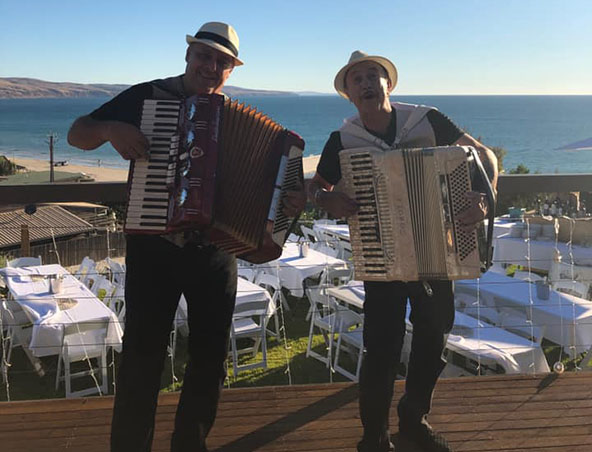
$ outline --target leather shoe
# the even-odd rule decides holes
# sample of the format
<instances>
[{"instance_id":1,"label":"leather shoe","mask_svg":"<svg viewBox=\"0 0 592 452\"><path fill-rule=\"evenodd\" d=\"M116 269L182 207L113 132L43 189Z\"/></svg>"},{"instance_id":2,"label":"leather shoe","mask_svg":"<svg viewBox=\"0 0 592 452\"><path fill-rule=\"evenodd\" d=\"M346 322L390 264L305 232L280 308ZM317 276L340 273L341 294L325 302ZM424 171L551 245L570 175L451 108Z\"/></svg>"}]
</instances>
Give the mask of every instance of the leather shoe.
<instances>
[{"instance_id":1,"label":"leather shoe","mask_svg":"<svg viewBox=\"0 0 592 452\"><path fill-rule=\"evenodd\" d=\"M360 441L357 446L357 452L394 452L395 448L392 442L390 440L386 443L381 444L377 447L373 447L369 445L364 441Z\"/></svg>"},{"instance_id":2,"label":"leather shoe","mask_svg":"<svg viewBox=\"0 0 592 452\"><path fill-rule=\"evenodd\" d=\"M427 452L452 452L452 448L441 434L433 430L427 421L424 420L420 423L410 425L400 421L399 424L399 431L402 436L414 442Z\"/></svg>"}]
</instances>

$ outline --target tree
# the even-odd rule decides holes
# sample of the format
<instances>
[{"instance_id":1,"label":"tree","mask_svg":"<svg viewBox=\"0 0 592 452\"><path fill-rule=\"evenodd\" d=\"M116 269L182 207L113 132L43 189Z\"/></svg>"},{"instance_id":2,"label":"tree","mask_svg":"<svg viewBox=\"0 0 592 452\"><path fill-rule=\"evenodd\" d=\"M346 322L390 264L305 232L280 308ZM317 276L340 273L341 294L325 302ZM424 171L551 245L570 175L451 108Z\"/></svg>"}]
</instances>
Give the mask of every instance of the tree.
<instances>
[{"instance_id":1,"label":"tree","mask_svg":"<svg viewBox=\"0 0 592 452\"><path fill-rule=\"evenodd\" d=\"M520 163L517 167L509 170L509 174L529 174L530 172L529 168L524 165L525 164Z\"/></svg>"},{"instance_id":2,"label":"tree","mask_svg":"<svg viewBox=\"0 0 592 452\"><path fill-rule=\"evenodd\" d=\"M15 174L17 171L17 165L9 160L4 156L0 156L0 176L7 176Z\"/></svg>"}]
</instances>

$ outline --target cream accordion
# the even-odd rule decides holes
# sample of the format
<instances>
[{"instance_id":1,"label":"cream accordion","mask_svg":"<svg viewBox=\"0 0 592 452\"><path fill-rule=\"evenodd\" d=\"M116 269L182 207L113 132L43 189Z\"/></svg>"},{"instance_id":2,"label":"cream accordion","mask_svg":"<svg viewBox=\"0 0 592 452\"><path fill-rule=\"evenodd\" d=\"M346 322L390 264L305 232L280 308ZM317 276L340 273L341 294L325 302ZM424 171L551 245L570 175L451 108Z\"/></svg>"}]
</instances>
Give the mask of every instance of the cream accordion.
<instances>
[{"instance_id":1,"label":"cream accordion","mask_svg":"<svg viewBox=\"0 0 592 452\"><path fill-rule=\"evenodd\" d=\"M262 263L279 257L290 228L295 220L286 216L283 211L285 192L303 184L302 156L304 143L300 137L253 108L216 94L189 97L183 101L148 100L144 102L140 129L149 141L149 159L132 161L128 183L129 199L124 230L129 233L152 234L165 234L180 231L197 230L211 242L226 251L253 263Z\"/></svg>"},{"instance_id":2,"label":"cream accordion","mask_svg":"<svg viewBox=\"0 0 592 452\"><path fill-rule=\"evenodd\" d=\"M472 147L450 146L419 149L396 149L385 151L373 147L344 150L339 153L342 176L339 188L358 203L359 211L348 219L355 279L367 281L417 281L433 279L457 280L477 278L484 266L490 265L490 253L491 227L488 236L489 243L483 244L482 230L466 231L460 227L456 216L470 205L464 194L471 190L471 164L475 164L491 188L476 152ZM493 225L493 206L489 210L489 225ZM488 195L491 207L495 204L491 201L492 191Z\"/></svg>"}]
</instances>

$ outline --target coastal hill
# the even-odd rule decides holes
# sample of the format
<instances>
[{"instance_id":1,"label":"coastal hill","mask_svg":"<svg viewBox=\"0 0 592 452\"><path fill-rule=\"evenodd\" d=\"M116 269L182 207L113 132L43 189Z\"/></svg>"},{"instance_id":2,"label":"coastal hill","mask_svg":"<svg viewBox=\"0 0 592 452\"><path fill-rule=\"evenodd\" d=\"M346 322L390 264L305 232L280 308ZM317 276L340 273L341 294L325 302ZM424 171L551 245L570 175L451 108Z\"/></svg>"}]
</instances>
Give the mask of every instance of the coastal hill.
<instances>
[{"instance_id":1,"label":"coastal hill","mask_svg":"<svg viewBox=\"0 0 592 452\"><path fill-rule=\"evenodd\" d=\"M0 77L0 98L60 98L83 97L111 97L117 94L129 86L122 84L84 84L64 82L51 82L29 78L10 78ZM281 91L256 90L231 86L225 86L224 91L228 96L235 97L259 96L268 95L272 96L279 95L292 95L297 93Z\"/></svg>"}]
</instances>

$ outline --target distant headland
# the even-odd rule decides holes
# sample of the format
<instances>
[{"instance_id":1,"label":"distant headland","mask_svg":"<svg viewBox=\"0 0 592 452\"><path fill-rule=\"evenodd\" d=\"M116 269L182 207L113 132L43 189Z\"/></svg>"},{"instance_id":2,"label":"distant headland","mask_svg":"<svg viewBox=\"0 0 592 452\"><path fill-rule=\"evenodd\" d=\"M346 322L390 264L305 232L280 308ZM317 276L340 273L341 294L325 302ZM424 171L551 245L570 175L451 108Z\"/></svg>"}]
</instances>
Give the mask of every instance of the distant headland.
<instances>
[{"instance_id":1,"label":"distant headland","mask_svg":"<svg viewBox=\"0 0 592 452\"><path fill-rule=\"evenodd\" d=\"M23 98L65 98L88 97L112 97L130 86L122 84L85 84L65 82L52 82L29 78L5 77L0 77L0 99ZM305 94L310 95L314 93L302 93L283 91L262 90L250 89L227 85L224 89L225 93L232 97L297 95Z\"/></svg>"}]
</instances>

